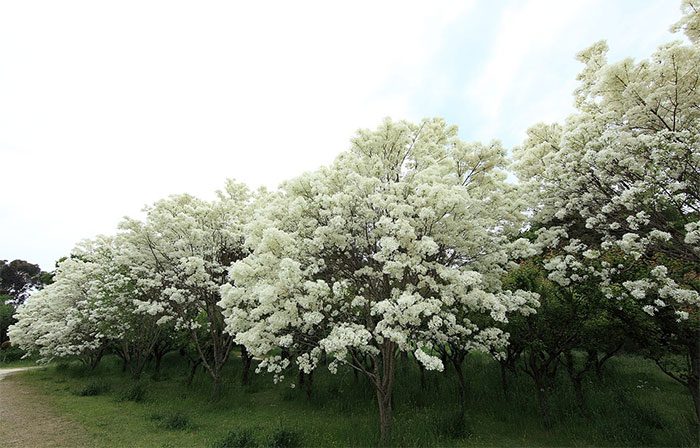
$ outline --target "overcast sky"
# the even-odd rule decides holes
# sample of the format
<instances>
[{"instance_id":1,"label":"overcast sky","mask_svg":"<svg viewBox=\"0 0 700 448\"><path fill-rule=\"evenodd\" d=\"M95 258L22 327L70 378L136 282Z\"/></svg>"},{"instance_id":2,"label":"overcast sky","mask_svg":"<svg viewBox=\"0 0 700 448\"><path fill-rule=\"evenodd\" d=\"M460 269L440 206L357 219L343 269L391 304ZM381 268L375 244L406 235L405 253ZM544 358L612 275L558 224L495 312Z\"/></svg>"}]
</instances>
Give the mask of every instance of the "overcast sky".
<instances>
[{"instance_id":1,"label":"overcast sky","mask_svg":"<svg viewBox=\"0 0 700 448\"><path fill-rule=\"evenodd\" d=\"M503 1L433 2L346 1L342 7L335 2L184 2L8 1L0 3L0 174L0 259L23 258L51 271L57 258L68 254L77 240L113 231L123 215L138 215L143 206L167 195L185 192L208 198L229 176L252 185L274 187L281 181L334 160L358 127L374 127L385 116L415 120L438 115L459 126L461 137L468 140L500 139L509 147L519 144L527 127L539 121L558 121L570 113L578 65L574 55L597 40L606 39L611 47L611 59L647 57L661 43L677 38L667 28L680 17L679 0Z\"/></svg>"}]
</instances>

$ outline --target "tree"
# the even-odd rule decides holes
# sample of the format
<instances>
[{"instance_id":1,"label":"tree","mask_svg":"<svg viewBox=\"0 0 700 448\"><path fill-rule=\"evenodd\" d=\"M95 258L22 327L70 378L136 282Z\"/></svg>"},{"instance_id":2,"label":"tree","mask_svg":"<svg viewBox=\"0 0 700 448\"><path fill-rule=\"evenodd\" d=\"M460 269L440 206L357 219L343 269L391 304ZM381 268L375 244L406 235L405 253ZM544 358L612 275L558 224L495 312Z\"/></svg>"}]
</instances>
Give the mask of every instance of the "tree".
<instances>
[{"instance_id":1,"label":"tree","mask_svg":"<svg viewBox=\"0 0 700 448\"><path fill-rule=\"evenodd\" d=\"M519 177L531 187L536 226L542 226L543 249L548 259L545 265L551 279L564 288L576 283L596 281L608 300L635 304L655 320L659 337L668 339L672 334L676 341L668 347L682 348L689 360L683 383L688 387L700 417L700 327L699 322L700 292L700 139L700 49L693 31L698 18L692 2L684 2L685 7L694 11L681 22L694 45L675 42L661 46L651 59L635 63L630 58L611 65L606 59L607 46L601 41L579 54L579 58L585 65L576 94L577 112L562 125L537 125L530 130L523 146L517 152Z\"/></svg>"},{"instance_id":2,"label":"tree","mask_svg":"<svg viewBox=\"0 0 700 448\"><path fill-rule=\"evenodd\" d=\"M519 202L503 195L507 188L499 157L484 157L489 152L503 153L499 145L485 146L464 143L457 138L457 130L437 118L416 124L386 120L376 131L363 130L353 139L351 149L339 156L333 165L285 183L280 191L248 226L247 241L252 254L233 265L229 274L233 284L222 286L222 302L228 331L254 355L263 359L259 367L275 374L276 381L283 379L283 371L293 362L306 374L314 370L327 355L332 373L342 364L366 375L374 388L379 410L381 441L386 442L391 435L392 401L397 355L410 351L427 370L443 370L442 360L436 355L436 340L459 331L466 335L477 330L463 310L492 315L494 319L503 319L510 306L507 295L501 295L494 266L501 266L508 259L501 247L509 217L502 214L508 203L516 215Z\"/></svg>"},{"instance_id":3,"label":"tree","mask_svg":"<svg viewBox=\"0 0 700 448\"><path fill-rule=\"evenodd\" d=\"M43 285L50 282L50 275L42 271L38 265L29 263L23 260L14 260L8 263L6 260L0 260L0 295L6 295L12 297L12 302L17 305L22 303L29 295L33 289L39 288Z\"/></svg>"},{"instance_id":4,"label":"tree","mask_svg":"<svg viewBox=\"0 0 700 448\"><path fill-rule=\"evenodd\" d=\"M171 196L146 209L146 220L142 222L128 218L121 224L122 234L130 260L131 275L137 279L137 289L141 292L136 301L138 307L137 312L147 315L163 315L158 320L159 325L174 325L175 330L188 333L205 369L213 379L212 399L220 398L222 383L222 369L229 357L233 343L233 336L225 331L222 310L217 304L220 299L219 287L227 281L227 266L246 256L242 229L249 213L250 193L244 185L229 182L216 201L205 201L189 195Z\"/></svg>"},{"instance_id":5,"label":"tree","mask_svg":"<svg viewBox=\"0 0 700 448\"><path fill-rule=\"evenodd\" d=\"M40 360L46 362L52 359L76 356L94 368L101 358L109 342L109 335L105 334L103 322L110 310L100 307L106 314L95 312L95 301L100 299L94 289L99 288L98 273L99 266L94 263L84 261L78 258L68 258L59 265L56 271L55 282L43 289L35 292L23 304L18 307L16 315L17 322L9 328L10 341L29 353L39 356Z\"/></svg>"},{"instance_id":6,"label":"tree","mask_svg":"<svg viewBox=\"0 0 700 448\"><path fill-rule=\"evenodd\" d=\"M10 325L11 325L15 322L14 315L15 310L14 306L10 304L11 296L5 296L0 294L0 345L1 345L8 340L7 332Z\"/></svg>"}]
</instances>

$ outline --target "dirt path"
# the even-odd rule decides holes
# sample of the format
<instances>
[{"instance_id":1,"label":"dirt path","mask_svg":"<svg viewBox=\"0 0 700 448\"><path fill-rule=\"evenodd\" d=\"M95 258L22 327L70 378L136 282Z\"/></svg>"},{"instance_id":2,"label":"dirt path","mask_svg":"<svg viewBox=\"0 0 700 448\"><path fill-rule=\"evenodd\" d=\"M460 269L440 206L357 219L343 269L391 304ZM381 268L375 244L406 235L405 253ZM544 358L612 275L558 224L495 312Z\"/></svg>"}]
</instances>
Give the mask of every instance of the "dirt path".
<instances>
[{"instance_id":1,"label":"dirt path","mask_svg":"<svg viewBox=\"0 0 700 448\"><path fill-rule=\"evenodd\" d=\"M36 391L24 385L16 374L31 368L15 368L13 369L0 369L0 445L7 448L62 447L88 447L92 446L85 431L79 424L59 415L56 411L46 404L46 400Z\"/></svg>"}]
</instances>

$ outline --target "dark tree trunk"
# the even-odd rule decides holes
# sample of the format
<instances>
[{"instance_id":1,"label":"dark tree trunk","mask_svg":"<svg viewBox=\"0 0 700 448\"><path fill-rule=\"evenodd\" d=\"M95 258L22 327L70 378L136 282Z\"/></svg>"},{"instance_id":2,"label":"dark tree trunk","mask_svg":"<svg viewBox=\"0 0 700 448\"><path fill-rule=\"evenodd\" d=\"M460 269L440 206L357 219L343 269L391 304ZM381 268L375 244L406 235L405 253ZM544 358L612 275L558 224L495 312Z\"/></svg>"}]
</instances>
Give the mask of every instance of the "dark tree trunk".
<instances>
[{"instance_id":1,"label":"dark tree trunk","mask_svg":"<svg viewBox=\"0 0 700 448\"><path fill-rule=\"evenodd\" d=\"M212 375L213 384L211 396L210 400L213 402L219 401L222 397L223 388L222 381L220 374L218 375Z\"/></svg>"},{"instance_id":2,"label":"dark tree trunk","mask_svg":"<svg viewBox=\"0 0 700 448\"><path fill-rule=\"evenodd\" d=\"M250 370L252 363L253 358L248 352L245 346L241 346L241 355L243 368L242 375L242 385L250 385Z\"/></svg>"},{"instance_id":3,"label":"dark tree trunk","mask_svg":"<svg viewBox=\"0 0 700 448\"><path fill-rule=\"evenodd\" d=\"M500 365L500 374L502 390L505 400L509 401L510 397L509 386L507 374L507 366L501 362Z\"/></svg>"},{"instance_id":4,"label":"dark tree trunk","mask_svg":"<svg viewBox=\"0 0 700 448\"><path fill-rule=\"evenodd\" d=\"M190 360L190 371L186 382L187 386L191 386L195 375L198 368L201 363L201 360L197 359L195 360Z\"/></svg>"},{"instance_id":5,"label":"dark tree trunk","mask_svg":"<svg viewBox=\"0 0 700 448\"><path fill-rule=\"evenodd\" d=\"M455 374L457 380L458 392L457 396L459 401L458 405L460 421L463 425L466 412L466 406L467 386L463 367L463 363L465 358L465 354L457 353L453 353L451 357L453 368L454 366Z\"/></svg>"},{"instance_id":6,"label":"dark tree trunk","mask_svg":"<svg viewBox=\"0 0 700 448\"><path fill-rule=\"evenodd\" d=\"M306 380L304 386L305 386L305 390L306 396L308 400L311 400L313 389L314 371L312 371L307 375L306 376Z\"/></svg>"},{"instance_id":7,"label":"dark tree trunk","mask_svg":"<svg viewBox=\"0 0 700 448\"><path fill-rule=\"evenodd\" d=\"M695 337L692 337L688 346L688 356L690 367L690 371L688 375L687 384L693 400L697 422L700 423L700 340L697 339L699 335L695 334Z\"/></svg>"},{"instance_id":8,"label":"dark tree trunk","mask_svg":"<svg viewBox=\"0 0 700 448\"><path fill-rule=\"evenodd\" d=\"M160 380L161 369L161 365L162 359L165 353L156 352L154 355L154 360L155 364L154 369L154 373L153 377L156 381Z\"/></svg>"},{"instance_id":9,"label":"dark tree trunk","mask_svg":"<svg viewBox=\"0 0 700 448\"><path fill-rule=\"evenodd\" d=\"M537 390L537 394L539 410L541 416L544 424L545 428L549 429L552 425L550 409L549 404L549 386L548 381L543 378L539 376L535 378L535 383Z\"/></svg>"},{"instance_id":10,"label":"dark tree trunk","mask_svg":"<svg viewBox=\"0 0 700 448\"><path fill-rule=\"evenodd\" d=\"M380 425L380 442L383 446L387 444L391 437L391 431L393 416L391 393L390 391L382 390L378 388L376 391L379 411Z\"/></svg>"},{"instance_id":11,"label":"dark tree trunk","mask_svg":"<svg viewBox=\"0 0 700 448\"><path fill-rule=\"evenodd\" d=\"M390 441L393 421L393 410L392 401L393 387L395 376L396 352L396 343L385 340L381 347L380 352L381 358L374 360L373 364L375 389L379 411L380 429L380 445L386 445Z\"/></svg>"}]
</instances>

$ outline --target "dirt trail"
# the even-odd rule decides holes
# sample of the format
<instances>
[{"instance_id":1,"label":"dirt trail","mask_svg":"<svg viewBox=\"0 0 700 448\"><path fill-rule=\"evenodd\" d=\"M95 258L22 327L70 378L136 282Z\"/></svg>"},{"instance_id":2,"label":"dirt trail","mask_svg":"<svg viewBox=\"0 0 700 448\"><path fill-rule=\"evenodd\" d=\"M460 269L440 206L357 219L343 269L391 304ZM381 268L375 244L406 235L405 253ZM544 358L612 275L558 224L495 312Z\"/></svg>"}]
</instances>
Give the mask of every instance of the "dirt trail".
<instances>
[{"instance_id":1,"label":"dirt trail","mask_svg":"<svg viewBox=\"0 0 700 448\"><path fill-rule=\"evenodd\" d=\"M16 368L12 369L0 369L0 446L9 448L60 447L90 447L94 445L90 441L85 431L79 424L59 415L54 409L47 405L46 399L33 389L24 385L16 374L32 368Z\"/></svg>"}]
</instances>

